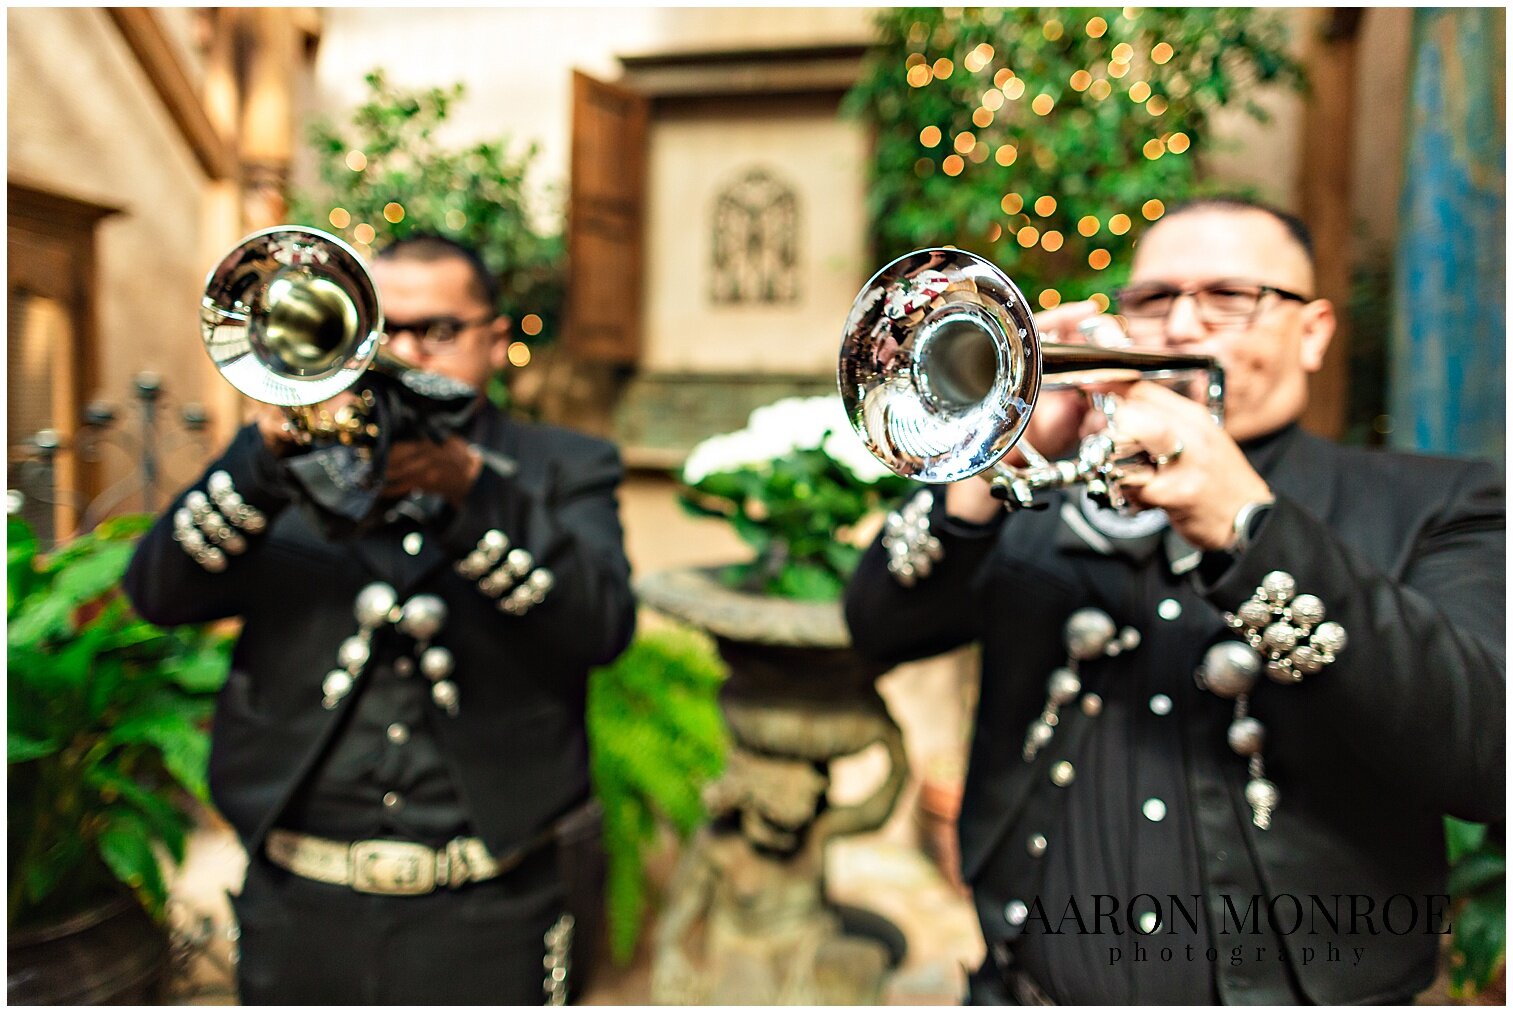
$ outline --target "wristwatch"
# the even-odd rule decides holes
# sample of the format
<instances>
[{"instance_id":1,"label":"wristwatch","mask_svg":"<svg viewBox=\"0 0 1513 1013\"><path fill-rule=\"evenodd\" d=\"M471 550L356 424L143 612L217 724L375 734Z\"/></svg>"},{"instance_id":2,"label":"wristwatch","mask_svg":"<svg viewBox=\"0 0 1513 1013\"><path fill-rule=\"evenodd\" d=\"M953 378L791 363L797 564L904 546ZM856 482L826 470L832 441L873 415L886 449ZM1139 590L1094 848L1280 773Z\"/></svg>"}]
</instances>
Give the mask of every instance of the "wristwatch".
<instances>
[{"instance_id":1,"label":"wristwatch","mask_svg":"<svg viewBox=\"0 0 1513 1013\"><path fill-rule=\"evenodd\" d=\"M1259 532L1265 517L1274 504L1274 500L1248 502L1236 513L1233 523L1234 538L1228 551L1236 556L1245 552Z\"/></svg>"}]
</instances>

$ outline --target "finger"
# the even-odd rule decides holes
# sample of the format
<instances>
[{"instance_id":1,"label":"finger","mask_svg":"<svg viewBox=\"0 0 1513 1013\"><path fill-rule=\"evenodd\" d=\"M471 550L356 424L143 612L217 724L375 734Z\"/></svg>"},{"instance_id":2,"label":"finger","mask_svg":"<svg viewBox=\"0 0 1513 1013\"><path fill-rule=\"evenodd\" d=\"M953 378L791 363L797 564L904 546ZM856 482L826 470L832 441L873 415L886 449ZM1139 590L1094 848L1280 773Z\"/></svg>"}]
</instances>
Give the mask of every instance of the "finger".
<instances>
[{"instance_id":1,"label":"finger","mask_svg":"<svg viewBox=\"0 0 1513 1013\"><path fill-rule=\"evenodd\" d=\"M1097 315L1100 311L1097 303L1090 300L1064 304L1036 314L1034 318L1036 330L1044 337L1057 341L1068 342L1080 340L1077 328L1082 321Z\"/></svg>"}]
</instances>

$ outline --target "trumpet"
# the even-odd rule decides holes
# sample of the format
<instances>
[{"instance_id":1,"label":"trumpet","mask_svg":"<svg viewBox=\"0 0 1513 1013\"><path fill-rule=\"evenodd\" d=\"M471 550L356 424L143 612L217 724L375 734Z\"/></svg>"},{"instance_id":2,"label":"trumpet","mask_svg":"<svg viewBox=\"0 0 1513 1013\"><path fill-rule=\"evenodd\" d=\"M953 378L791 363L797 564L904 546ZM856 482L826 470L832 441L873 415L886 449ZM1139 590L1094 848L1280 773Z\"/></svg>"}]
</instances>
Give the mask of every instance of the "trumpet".
<instances>
[{"instance_id":1,"label":"trumpet","mask_svg":"<svg viewBox=\"0 0 1513 1013\"><path fill-rule=\"evenodd\" d=\"M348 534L375 523L388 448L395 440L421 434L437 440L462 427L476 408L477 391L470 385L416 367L384 349L384 318L373 277L357 253L339 238L309 227L281 226L252 233L233 248L207 275L200 313L202 343L220 374L246 397L285 409L287 425L305 451L289 461L289 472L332 535ZM349 390L355 396L334 410L324 403Z\"/></svg>"},{"instance_id":2,"label":"trumpet","mask_svg":"<svg viewBox=\"0 0 1513 1013\"><path fill-rule=\"evenodd\" d=\"M1013 281L991 262L967 251L940 247L907 254L880 269L858 294L845 325L836 377L848 419L870 452L895 474L938 485L980 474L991 481L994 494L1012 508L1035 507L1038 492L1081 485L1101 506L1125 507L1117 482L1135 459L1122 455L1109 429L1083 438L1073 459L1050 461L1022 439L1042 390L1077 389L1140 379L1201 380L1208 410L1217 423L1223 420L1224 372L1215 359L1201 355L1041 342L1028 302ZM1014 468L1001 460L1016 445L1029 466ZM1095 404L1112 418L1112 400L1095 392Z\"/></svg>"}]
</instances>

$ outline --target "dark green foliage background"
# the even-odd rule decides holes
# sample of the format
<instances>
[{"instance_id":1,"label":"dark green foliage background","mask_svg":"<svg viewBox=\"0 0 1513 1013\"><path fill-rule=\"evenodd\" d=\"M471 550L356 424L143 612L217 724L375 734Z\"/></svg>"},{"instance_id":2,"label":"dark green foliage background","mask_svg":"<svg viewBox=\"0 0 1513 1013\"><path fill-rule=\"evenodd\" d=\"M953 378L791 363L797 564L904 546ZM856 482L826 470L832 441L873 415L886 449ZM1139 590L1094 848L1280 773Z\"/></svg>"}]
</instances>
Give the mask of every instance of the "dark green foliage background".
<instances>
[{"instance_id":1,"label":"dark green foliage background","mask_svg":"<svg viewBox=\"0 0 1513 1013\"><path fill-rule=\"evenodd\" d=\"M1254 98L1258 84L1299 82L1300 70L1287 54L1284 26L1278 13L1240 8L897 8L878 15L880 42L845 107L875 128L875 152L869 178L869 220L878 263L924 246L957 245L997 261L1034 302L1043 289L1055 288L1064 301L1111 293L1126 278L1130 249L1148 224L1141 207L1154 197L1168 205L1203 192L1197 157L1212 144L1209 119L1215 109L1238 103L1263 119ZM1005 67L1026 83L1022 97L1006 100L985 129L973 124L972 115ZM972 131L988 156L951 178L941 168L962 131ZM932 64L944 57L952 62L950 75L915 88L906 81L910 58ZM1013 232L1031 223L1039 232L1060 231L1066 243L1059 251L1020 247ZM1148 159L1141 151L1148 140L1181 131L1192 140L1187 152ZM1158 117L1129 98L1129 88L1143 80L1169 105ZM1078 69L1110 82L1112 93L1101 101L1069 84ZM1123 42L1134 48L1128 74L1116 79L1109 72L1112 50ZM990 62L976 73L966 70L967 56L984 42L994 49ZM1098 272L1089 266L1089 253L1099 247L1112 254L1112 267ZM1124 236L1112 236L1106 223L1122 212L1135 224ZM1024 211L1009 216L1000 204L1011 191L1024 198ZM1042 195L1054 196L1058 207L1047 217L1034 213L1033 204ZM1102 226L1092 238L1079 235L1077 222L1091 214ZM921 130L934 124L944 137L933 149L921 144ZM1005 167L992 156L1005 143L1017 147L1017 159ZM1176 53L1164 66L1151 60L1152 49L1162 41ZM1036 115L1030 104L1041 93L1055 100L1049 115ZM1094 39L1086 28L1095 16L1107 21L1107 32Z\"/></svg>"}]
</instances>

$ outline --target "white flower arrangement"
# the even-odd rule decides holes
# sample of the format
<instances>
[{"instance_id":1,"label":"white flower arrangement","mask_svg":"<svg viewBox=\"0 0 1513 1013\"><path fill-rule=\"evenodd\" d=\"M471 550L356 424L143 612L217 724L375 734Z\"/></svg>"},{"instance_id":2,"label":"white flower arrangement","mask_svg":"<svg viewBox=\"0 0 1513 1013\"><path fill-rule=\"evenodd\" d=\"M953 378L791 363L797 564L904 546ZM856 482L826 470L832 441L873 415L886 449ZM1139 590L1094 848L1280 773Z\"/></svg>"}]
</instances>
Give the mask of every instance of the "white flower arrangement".
<instances>
[{"instance_id":1,"label":"white flower arrangement","mask_svg":"<svg viewBox=\"0 0 1513 1013\"><path fill-rule=\"evenodd\" d=\"M682 481L693 487L710 475L747 469L758 469L797 450L821 449L861 483L871 485L891 474L866 448L849 423L839 396L789 397L755 409L742 430L709 437L695 446L683 466Z\"/></svg>"}]
</instances>

